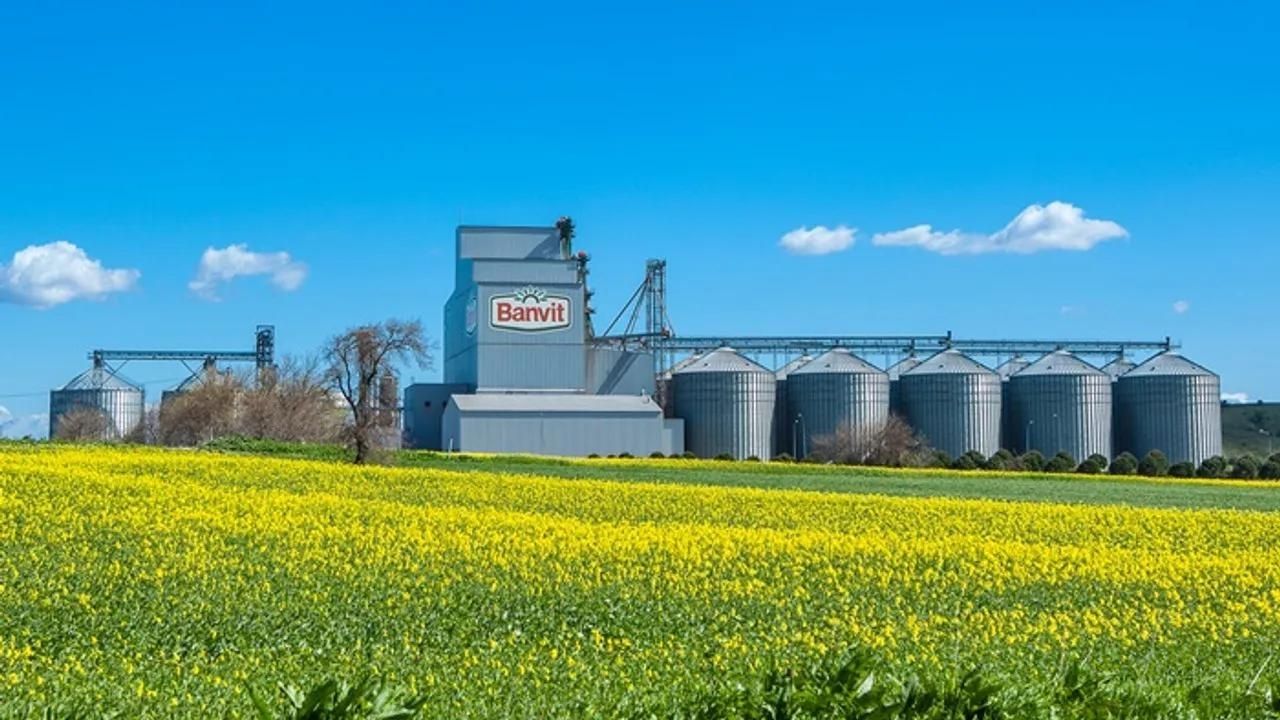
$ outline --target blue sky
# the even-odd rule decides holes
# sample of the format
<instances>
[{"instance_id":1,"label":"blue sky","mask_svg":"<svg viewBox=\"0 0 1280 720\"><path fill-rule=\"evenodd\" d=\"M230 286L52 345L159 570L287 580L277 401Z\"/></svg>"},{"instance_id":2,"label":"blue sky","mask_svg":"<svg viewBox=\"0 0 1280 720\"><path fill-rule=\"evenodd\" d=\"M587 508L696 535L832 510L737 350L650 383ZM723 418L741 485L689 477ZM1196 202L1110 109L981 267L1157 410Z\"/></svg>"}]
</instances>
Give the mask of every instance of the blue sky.
<instances>
[{"instance_id":1,"label":"blue sky","mask_svg":"<svg viewBox=\"0 0 1280 720\"><path fill-rule=\"evenodd\" d=\"M422 317L436 336L451 280L455 224L541 224L571 213L590 252L600 314L610 315L639 283L645 257L667 257L673 321L684 334L925 333L1025 337L1175 337L1190 356L1223 374L1224 391L1280 399L1274 280L1280 262L1273 217L1280 186L1279 11L1269 4L1083 3L1070 10L1009 4L734 4L473 4L198 6L0 5L0 251L1 405L17 420L46 411L47 392L85 368L90 347L249 347L255 323L276 323L282 352L308 352L345 325L391 316ZM58 303L29 274L14 280L15 255L33 245L25 260L89 273L88 296ZM792 254L778 244L785 234L814 226L856 228L850 248L825 254ZM1029 206L1058 202L1081 214L1034 232L991 238ZM235 245L257 254L212 264L262 273L192 286L204 251ZM973 252L941 253L936 234L932 248L875 244L923 223ZM126 367L153 395L183 374L181 367Z\"/></svg>"}]
</instances>

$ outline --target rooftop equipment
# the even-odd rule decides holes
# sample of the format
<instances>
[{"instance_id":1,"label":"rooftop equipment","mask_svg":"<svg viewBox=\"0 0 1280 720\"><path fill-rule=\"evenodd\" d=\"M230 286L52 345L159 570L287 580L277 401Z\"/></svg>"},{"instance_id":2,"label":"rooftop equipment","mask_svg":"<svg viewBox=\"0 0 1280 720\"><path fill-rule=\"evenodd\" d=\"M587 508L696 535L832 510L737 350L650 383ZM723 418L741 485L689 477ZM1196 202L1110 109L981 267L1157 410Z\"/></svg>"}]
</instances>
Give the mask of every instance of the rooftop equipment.
<instances>
[{"instance_id":1,"label":"rooftop equipment","mask_svg":"<svg viewBox=\"0 0 1280 720\"><path fill-rule=\"evenodd\" d=\"M886 424L889 414L889 375L845 349L833 349L790 373L787 379L788 421L786 425L795 437L796 457L808 455L812 439L833 434L844 427L863 440L868 440Z\"/></svg>"},{"instance_id":2,"label":"rooftop equipment","mask_svg":"<svg viewBox=\"0 0 1280 720\"><path fill-rule=\"evenodd\" d=\"M675 414L685 422L685 449L701 457L710 458L725 455L738 459L753 457L767 459L772 457L774 436L773 423L776 394L776 380L773 372L728 348L722 348L708 353L672 375Z\"/></svg>"},{"instance_id":3,"label":"rooftop equipment","mask_svg":"<svg viewBox=\"0 0 1280 720\"><path fill-rule=\"evenodd\" d=\"M1064 451L1079 463L1094 454L1110 458L1112 449L1111 433L1112 403L1111 381L1105 373L1065 351L1057 351L1043 357L1011 377L1006 386L1004 416L1008 421L1005 427L1015 430L1005 444L1021 453L1036 450L1047 458Z\"/></svg>"},{"instance_id":4,"label":"rooftop equipment","mask_svg":"<svg viewBox=\"0 0 1280 720\"><path fill-rule=\"evenodd\" d=\"M1141 457L1153 450L1160 450L1174 463L1183 461L1198 465L1208 458L1222 454L1221 393L1220 379L1216 374L1174 352L1165 352L1155 356L1121 376L1115 383L1116 421L1122 429L1125 445L1121 448Z\"/></svg>"},{"instance_id":5,"label":"rooftop equipment","mask_svg":"<svg viewBox=\"0 0 1280 720\"><path fill-rule=\"evenodd\" d=\"M899 381L902 401L907 420L931 446L955 457L974 450L989 458L999 449L1001 413L1001 381L998 374L956 350L945 350L901 374Z\"/></svg>"}]
</instances>

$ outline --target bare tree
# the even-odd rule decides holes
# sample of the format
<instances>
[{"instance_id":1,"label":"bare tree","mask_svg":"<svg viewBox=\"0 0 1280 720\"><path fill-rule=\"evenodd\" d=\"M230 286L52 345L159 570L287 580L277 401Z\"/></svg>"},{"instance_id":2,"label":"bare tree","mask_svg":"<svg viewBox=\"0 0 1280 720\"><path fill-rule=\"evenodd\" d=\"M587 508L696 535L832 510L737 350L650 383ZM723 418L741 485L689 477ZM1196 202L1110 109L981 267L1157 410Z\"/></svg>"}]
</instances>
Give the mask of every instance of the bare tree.
<instances>
[{"instance_id":1,"label":"bare tree","mask_svg":"<svg viewBox=\"0 0 1280 720\"><path fill-rule=\"evenodd\" d=\"M157 438L161 444L176 446L195 446L235 434L237 424L238 406L243 387L235 375L216 373L205 375L199 384L162 403L159 415Z\"/></svg>"},{"instance_id":2,"label":"bare tree","mask_svg":"<svg viewBox=\"0 0 1280 720\"><path fill-rule=\"evenodd\" d=\"M425 337L420 321L402 321L393 319L379 323L353 328L331 339L323 352L328 367L326 376L329 382L345 401L350 411L350 421L347 429L355 452L355 463L363 463L369 460L379 435L388 428L386 405L379 401L379 390L387 387L384 377L389 374L394 377L396 362L414 362L423 367L431 365L431 346Z\"/></svg>"},{"instance_id":3,"label":"bare tree","mask_svg":"<svg viewBox=\"0 0 1280 720\"><path fill-rule=\"evenodd\" d=\"M56 427L53 439L68 442L101 442L117 440L117 430L110 416L105 410L95 407L76 407L58 416L56 422Z\"/></svg>"},{"instance_id":4,"label":"bare tree","mask_svg":"<svg viewBox=\"0 0 1280 720\"><path fill-rule=\"evenodd\" d=\"M286 357L278 366L256 372L256 377L241 377L241 384L245 387L238 421L237 434L250 438L297 442L325 443L338 441L341 433L344 413L334 400L318 361L314 358L299 358Z\"/></svg>"},{"instance_id":5,"label":"bare tree","mask_svg":"<svg viewBox=\"0 0 1280 720\"><path fill-rule=\"evenodd\" d=\"M928 448L909 425L896 416L891 416L885 424L879 427L857 427L846 423L839 426L834 433L813 438L810 456L814 460L839 464L860 464L880 466L914 466L923 464Z\"/></svg>"}]
</instances>

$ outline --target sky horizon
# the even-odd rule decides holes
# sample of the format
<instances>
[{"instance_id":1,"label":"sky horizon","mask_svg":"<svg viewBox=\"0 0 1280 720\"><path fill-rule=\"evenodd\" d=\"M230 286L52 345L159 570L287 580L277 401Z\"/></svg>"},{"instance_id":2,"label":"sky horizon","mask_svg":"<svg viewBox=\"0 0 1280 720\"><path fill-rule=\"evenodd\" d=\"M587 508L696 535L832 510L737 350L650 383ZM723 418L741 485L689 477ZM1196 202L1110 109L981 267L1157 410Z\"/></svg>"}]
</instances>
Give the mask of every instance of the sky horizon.
<instances>
[{"instance_id":1,"label":"sky horizon","mask_svg":"<svg viewBox=\"0 0 1280 720\"><path fill-rule=\"evenodd\" d=\"M667 258L671 320L687 335L925 334L1032 339L1158 339L1170 335L1190 358L1221 374L1223 394L1237 400L1280 400L1271 280L1280 264L1270 211L1280 193L1280 54L1273 52L1280 10L1266 4L1081 4L1068 13L1009 4L881 6L740 4L730 13L699 4L652 4L643 8L491 3L467 8L277 4L269 8L147 5L110 10L91 4L0 8L0 159L0 323L11 343L0 356L0 435L47 430L48 393L87 368L90 348L250 348L256 324L275 324L280 354L308 353L344 327L390 317L421 318L439 339L442 307L452 288L455 225L544 225L571 214L591 263L600 328L639 284L648 257ZM147 385L149 403L186 375L181 366L134 364L122 373ZM436 370L406 369L405 379L438 379Z\"/></svg>"}]
</instances>

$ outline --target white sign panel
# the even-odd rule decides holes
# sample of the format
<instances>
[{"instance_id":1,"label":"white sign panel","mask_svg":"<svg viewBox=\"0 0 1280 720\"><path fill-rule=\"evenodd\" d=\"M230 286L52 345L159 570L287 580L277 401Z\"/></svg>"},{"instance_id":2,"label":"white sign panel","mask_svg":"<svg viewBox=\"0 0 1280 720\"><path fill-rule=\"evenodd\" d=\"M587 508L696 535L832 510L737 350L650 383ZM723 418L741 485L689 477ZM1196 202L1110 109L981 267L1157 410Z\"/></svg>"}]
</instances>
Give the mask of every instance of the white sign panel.
<instances>
[{"instance_id":1,"label":"white sign panel","mask_svg":"<svg viewBox=\"0 0 1280 720\"><path fill-rule=\"evenodd\" d=\"M519 332L546 332L572 327L572 303L569 297L549 294L544 290L529 286L511 293L494 295L490 297L489 324L494 329Z\"/></svg>"}]
</instances>

